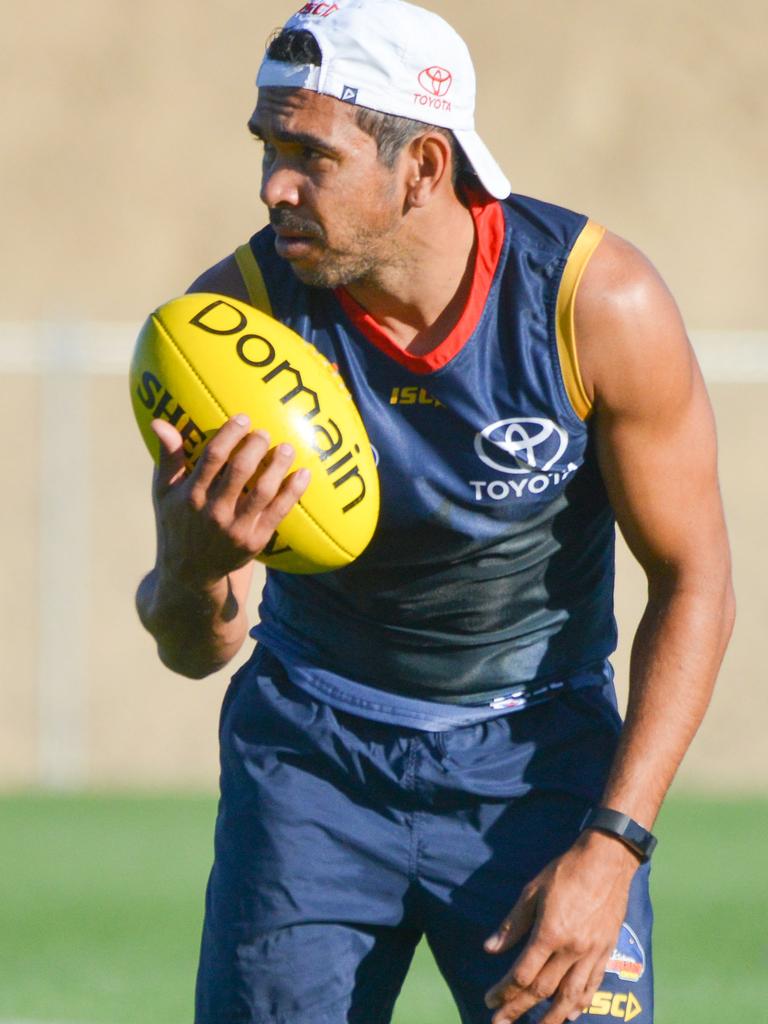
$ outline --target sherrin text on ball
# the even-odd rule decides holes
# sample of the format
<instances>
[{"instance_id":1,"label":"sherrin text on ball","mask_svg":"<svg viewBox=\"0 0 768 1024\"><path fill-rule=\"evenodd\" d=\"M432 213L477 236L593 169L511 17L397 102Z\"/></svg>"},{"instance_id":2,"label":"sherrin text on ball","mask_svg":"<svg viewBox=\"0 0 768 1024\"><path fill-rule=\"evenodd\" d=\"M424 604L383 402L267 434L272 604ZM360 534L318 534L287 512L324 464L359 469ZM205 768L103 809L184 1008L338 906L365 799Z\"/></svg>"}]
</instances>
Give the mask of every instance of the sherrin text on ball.
<instances>
[{"instance_id":1,"label":"sherrin text on ball","mask_svg":"<svg viewBox=\"0 0 768 1024\"><path fill-rule=\"evenodd\" d=\"M140 431L154 459L158 459L158 442L149 424L156 418L166 419L180 431L189 470L194 466L208 440L232 415L247 413L254 428L267 430L273 444L289 442L296 450L295 468L305 467L312 472L310 486L283 521L259 559L272 568L295 573L318 573L343 567L361 554L374 534L379 512L379 482L373 452L357 408L338 371L317 350L289 328L244 302L214 294L188 294L165 303L149 316L138 337L130 371L131 399Z\"/></svg>"}]
</instances>

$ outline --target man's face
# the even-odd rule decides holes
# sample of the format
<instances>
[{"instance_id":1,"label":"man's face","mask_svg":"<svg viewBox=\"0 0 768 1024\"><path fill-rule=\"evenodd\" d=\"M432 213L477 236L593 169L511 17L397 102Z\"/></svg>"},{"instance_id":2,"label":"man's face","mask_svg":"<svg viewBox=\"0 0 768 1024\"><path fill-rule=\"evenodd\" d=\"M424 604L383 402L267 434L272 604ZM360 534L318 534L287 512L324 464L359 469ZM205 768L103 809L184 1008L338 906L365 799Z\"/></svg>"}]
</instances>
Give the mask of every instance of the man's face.
<instances>
[{"instance_id":1,"label":"man's face","mask_svg":"<svg viewBox=\"0 0 768 1024\"><path fill-rule=\"evenodd\" d=\"M354 108L331 97L300 89L262 88L248 127L264 144L261 198L268 208L276 236L276 251L289 262L297 277L308 285L331 288L363 280L376 280L379 270L402 259L397 236L402 220L404 191L396 169L390 170L378 160L375 140L355 125Z\"/></svg>"}]
</instances>

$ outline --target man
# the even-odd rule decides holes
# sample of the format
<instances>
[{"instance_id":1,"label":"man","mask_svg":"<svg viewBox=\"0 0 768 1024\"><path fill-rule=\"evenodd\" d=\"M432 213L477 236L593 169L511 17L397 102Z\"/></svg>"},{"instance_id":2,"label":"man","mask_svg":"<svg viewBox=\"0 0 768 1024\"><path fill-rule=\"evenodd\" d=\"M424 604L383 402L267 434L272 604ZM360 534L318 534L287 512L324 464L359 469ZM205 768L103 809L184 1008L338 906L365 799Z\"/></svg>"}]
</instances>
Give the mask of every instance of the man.
<instances>
[{"instance_id":1,"label":"man","mask_svg":"<svg viewBox=\"0 0 768 1024\"><path fill-rule=\"evenodd\" d=\"M268 572L253 658L234 678L221 713L222 790L197 989L197 1023L388 1021L416 942L425 933L466 1021L653 1020L647 881L653 819L707 705L733 619L728 549L717 485L713 421L703 385L674 302L651 265L633 247L578 214L516 195L473 128L474 72L464 44L440 18L397 0L342 0L305 6L269 46L249 127L264 148L262 190L271 224L192 286L250 301L292 326L336 363L353 393L378 454L384 506L369 550L346 570L310 578ZM167 666L198 678L225 664L241 646L248 627L243 609L254 562L309 482L307 469L291 470L294 453L237 415L212 440L192 473L185 473L180 436L168 422L154 422L163 455L154 481L159 557L137 593L139 612ZM616 643L612 606L614 520L648 575L648 602L633 648L628 712L623 728L615 709L608 658Z\"/></svg>"}]
</instances>

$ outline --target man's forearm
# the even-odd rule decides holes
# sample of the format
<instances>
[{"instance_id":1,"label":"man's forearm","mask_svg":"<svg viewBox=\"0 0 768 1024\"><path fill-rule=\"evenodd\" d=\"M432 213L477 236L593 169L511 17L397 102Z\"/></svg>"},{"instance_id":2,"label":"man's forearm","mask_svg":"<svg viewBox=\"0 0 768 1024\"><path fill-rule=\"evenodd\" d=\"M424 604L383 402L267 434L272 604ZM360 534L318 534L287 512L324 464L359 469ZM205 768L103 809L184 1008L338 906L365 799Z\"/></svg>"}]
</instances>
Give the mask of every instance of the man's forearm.
<instances>
[{"instance_id":1,"label":"man's forearm","mask_svg":"<svg viewBox=\"0 0 768 1024\"><path fill-rule=\"evenodd\" d=\"M699 589L676 582L662 580L651 584L649 601L634 640L630 671L630 689L626 720L619 747L603 799L603 804L624 812L650 828L682 759L704 716L733 624L734 601L729 579L724 577Z\"/></svg>"},{"instance_id":2,"label":"man's forearm","mask_svg":"<svg viewBox=\"0 0 768 1024\"><path fill-rule=\"evenodd\" d=\"M159 656L163 663L174 671L192 678L202 678L225 665L239 650L247 631L246 616L227 576L208 587L193 590L164 577L156 567L142 581L137 591L136 604L140 620L157 642Z\"/></svg>"}]
</instances>

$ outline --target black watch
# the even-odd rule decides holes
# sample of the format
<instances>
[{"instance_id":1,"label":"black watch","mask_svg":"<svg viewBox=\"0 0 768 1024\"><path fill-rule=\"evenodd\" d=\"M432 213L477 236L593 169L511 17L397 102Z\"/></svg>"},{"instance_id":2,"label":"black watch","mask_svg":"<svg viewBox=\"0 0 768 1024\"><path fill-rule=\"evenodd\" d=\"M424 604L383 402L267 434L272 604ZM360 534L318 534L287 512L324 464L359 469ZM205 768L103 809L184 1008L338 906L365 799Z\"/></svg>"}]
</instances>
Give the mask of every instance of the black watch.
<instances>
[{"instance_id":1,"label":"black watch","mask_svg":"<svg viewBox=\"0 0 768 1024\"><path fill-rule=\"evenodd\" d=\"M657 844L657 840L655 836L626 814L604 807L593 807L587 813L581 825L581 831L589 828L604 832L618 838L638 855L643 863L649 860Z\"/></svg>"}]
</instances>

